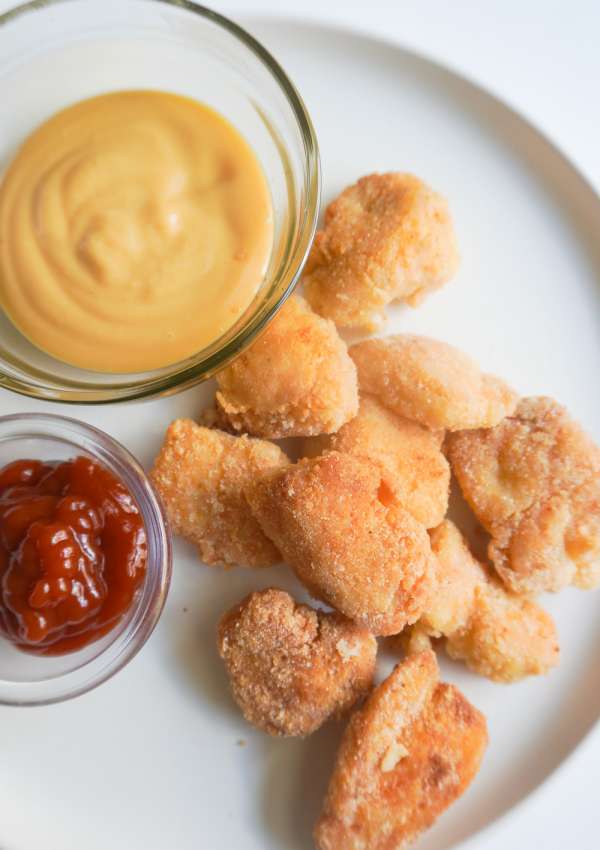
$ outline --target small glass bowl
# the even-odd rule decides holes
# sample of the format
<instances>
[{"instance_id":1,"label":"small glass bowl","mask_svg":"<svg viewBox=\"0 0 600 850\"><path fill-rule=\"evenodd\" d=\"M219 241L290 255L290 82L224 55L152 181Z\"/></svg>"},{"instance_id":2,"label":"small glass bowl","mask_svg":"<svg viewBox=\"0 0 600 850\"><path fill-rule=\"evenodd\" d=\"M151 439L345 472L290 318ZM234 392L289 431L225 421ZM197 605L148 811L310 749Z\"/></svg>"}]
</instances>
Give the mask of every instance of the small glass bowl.
<instances>
[{"instance_id":1,"label":"small glass bowl","mask_svg":"<svg viewBox=\"0 0 600 850\"><path fill-rule=\"evenodd\" d=\"M318 149L314 129L298 92L274 58L248 33L221 15L187 0L34 0L0 16L0 175L17 148L33 129L58 110L79 100L108 91L128 89L159 89L189 96L210 105L226 116L247 139L261 163L271 189L275 229L274 247L265 278L254 300L234 326L214 343L179 364L141 374L116 375L89 372L66 365L38 350L22 336L0 310L0 386L37 398L64 402L101 403L170 394L208 378L245 349L276 312L296 285L314 235L319 207L320 173Z\"/></svg>"},{"instance_id":2,"label":"small glass bowl","mask_svg":"<svg viewBox=\"0 0 600 850\"><path fill-rule=\"evenodd\" d=\"M147 569L144 581L137 592L132 605L112 631L76 652L55 656L39 656L21 651L0 635L0 705L39 705L62 701L82 694L99 685L125 666L143 646L157 623L167 595L171 574L172 555L170 539L161 505L143 469L126 449L102 431L79 421L61 416L38 414L23 414L0 417L0 467L18 459L65 460L81 454L92 458L106 467L125 484L136 501L144 522L147 538Z\"/></svg>"}]
</instances>

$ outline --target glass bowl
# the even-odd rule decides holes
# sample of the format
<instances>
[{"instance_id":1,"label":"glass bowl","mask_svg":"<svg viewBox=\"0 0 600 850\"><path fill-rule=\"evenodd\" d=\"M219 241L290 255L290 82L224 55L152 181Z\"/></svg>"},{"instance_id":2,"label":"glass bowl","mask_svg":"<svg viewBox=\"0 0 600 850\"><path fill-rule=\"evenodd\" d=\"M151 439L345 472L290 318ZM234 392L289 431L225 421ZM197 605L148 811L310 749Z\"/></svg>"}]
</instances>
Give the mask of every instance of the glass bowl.
<instances>
[{"instance_id":1,"label":"glass bowl","mask_svg":"<svg viewBox=\"0 0 600 850\"><path fill-rule=\"evenodd\" d=\"M54 112L79 100L108 91L123 89L159 89L193 97L210 105L226 116L243 134L259 158L270 186L274 211L275 239L268 269L257 295L237 323L222 337L184 362L145 373L118 375L88 372L63 364L29 344L0 310L0 386L37 398L64 402L99 403L170 394L210 377L248 346L286 299L297 282L314 235L319 206L320 172L317 142L312 124L298 92L274 58L248 33L219 14L186 0L34 0L0 16L0 175L24 137Z\"/></svg>"},{"instance_id":2,"label":"glass bowl","mask_svg":"<svg viewBox=\"0 0 600 850\"><path fill-rule=\"evenodd\" d=\"M38 705L62 701L85 693L105 681L128 663L146 642L159 618L167 595L171 573L171 545L162 508L153 488L140 465L126 449L102 431L76 420L59 416L39 414L24 414L0 417L0 467L19 459L64 460L79 455L91 457L106 467L126 485L139 507L145 526L147 538L147 569L145 578L131 606L113 630L80 650L59 656L40 656L24 652L0 635L0 705Z\"/></svg>"}]
</instances>

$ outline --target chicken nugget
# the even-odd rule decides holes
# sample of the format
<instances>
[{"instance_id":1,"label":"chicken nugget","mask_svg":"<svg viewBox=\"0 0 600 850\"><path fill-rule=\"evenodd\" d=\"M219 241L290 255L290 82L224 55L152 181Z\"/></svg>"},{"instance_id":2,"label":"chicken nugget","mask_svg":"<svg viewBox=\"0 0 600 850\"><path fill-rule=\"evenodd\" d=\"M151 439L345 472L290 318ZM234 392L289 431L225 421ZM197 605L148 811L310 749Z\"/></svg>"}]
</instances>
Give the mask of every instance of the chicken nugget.
<instances>
[{"instance_id":1,"label":"chicken nugget","mask_svg":"<svg viewBox=\"0 0 600 850\"><path fill-rule=\"evenodd\" d=\"M343 426L336 434L307 438L303 444L305 456L313 457L330 450L368 458L380 467L383 481L417 521L429 528L437 526L442 520L447 512L450 476L449 465L441 449L444 431L432 431L385 408L375 397L365 395L361 397L358 415Z\"/></svg>"},{"instance_id":2,"label":"chicken nugget","mask_svg":"<svg viewBox=\"0 0 600 850\"><path fill-rule=\"evenodd\" d=\"M371 689L375 667L377 642L369 632L337 613L326 613L295 602L289 594L274 588L251 594L222 617L218 629L218 648L227 668L234 697L248 722L273 735L302 736L311 734L332 715L342 715Z\"/></svg>"},{"instance_id":3,"label":"chicken nugget","mask_svg":"<svg viewBox=\"0 0 600 850\"><path fill-rule=\"evenodd\" d=\"M549 397L523 398L513 414L491 429L470 431L450 435L448 442L449 457L463 494L481 523L491 535L489 557L504 582L513 592L534 594L544 591L558 591L569 584L588 589L600 584L600 449L569 415L567 410Z\"/></svg>"},{"instance_id":4,"label":"chicken nugget","mask_svg":"<svg viewBox=\"0 0 600 850\"><path fill-rule=\"evenodd\" d=\"M411 843L463 794L478 771L488 740L485 717L454 686L440 683L436 659L432 652L423 652L409 657L395 668L391 675L375 689L362 708L354 713L342 740L321 816L315 827L315 839L318 850L395 850Z\"/></svg>"},{"instance_id":5,"label":"chicken nugget","mask_svg":"<svg viewBox=\"0 0 600 850\"><path fill-rule=\"evenodd\" d=\"M527 676L544 674L558 664L560 652L555 624L550 614L533 601L507 592L499 583L492 581L476 588L474 605L466 625L449 635L446 641L447 652L452 658L465 661L470 669L495 681L508 683L517 681Z\"/></svg>"},{"instance_id":6,"label":"chicken nugget","mask_svg":"<svg viewBox=\"0 0 600 850\"><path fill-rule=\"evenodd\" d=\"M559 648L555 624L551 616L536 603L511 593L473 557L458 529L447 520L430 533L433 551L439 566L437 589L425 613L404 639L404 648L412 652L424 649L429 638L445 637L447 653L453 658L465 661L468 667L478 673L498 682L513 682L526 676L546 673L559 662Z\"/></svg>"},{"instance_id":7,"label":"chicken nugget","mask_svg":"<svg viewBox=\"0 0 600 850\"><path fill-rule=\"evenodd\" d=\"M450 520L444 520L439 526L430 531L431 546L438 568L438 582L426 612L420 622L426 625L433 636L448 636L467 623L474 605L476 588L487 582L489 577L484 568L472 555L460 531Z\"/></svg>"},{"instance_id":8,"label":"chicken nugget","mask_svg":"<svg viewBox=\"0 0 600 850\"><path fill-rule=\"evenodd\" d=\"M430 292L440 287L454 275L458 267L458 254L454 229L446 200L413 175L397 173L367 175L345 190L326 208L324 229L317 233L307 263L304 279L306 297L315 311L332 320L339 326L359 326L373 330L384 320L386 305L400 299L415 307Z\"/></svg>"},{"instance_id":9,"label":"chicken nugget","mask_svg":"<svg viewBox=\"0 0 600 850\"><path fill-rule=\"evenodd\" d=\"M384 405L396 413L432 429L457 430L493 426L514 410L518 397L501 379L483 373L470 357L447 343L421 336L402 334L380 339L368 339L351 347L350 355L356 364L361 392L374 394Z\"/></svg>"},{"instance_id":10,"label":"chicken nugget","mask_svg":"<svg viewBox=\"0 0 600 850\"><path fill-rule=\"evenodd\" d=\"M305 436L336 431L358 411L357 371L349 356L346 344L339 336L333 323L315 314L301 297L291 296L263 334L242 354L216 376L218 388L216 399L221 413L233 429L268 438Z\"/></svg>"},{"instance_id":11,"label":"chicken nugget","mask_svg":"<svg viewBox=\"0 0 600 850\"><path fill-rule=\"evenodd\" d=\"M245 436L235 437L217 430L200 426L188 419L173 421L167 430L164 442L150 474L165 507L172 529L196 545L202 560L207 564L236 565L255 567L270 566L280 561L281 557L274 544L267 538L254 518L243 495L243 487L266 472L290 464L286 455L274 444Z\"/></svg>"},{"instance_id":12,"label":"chicken nugget","mask_svg":"<svg viewBox=\"0 0 600 850\"><path fill-rule=\"evenodd\" d=\"M381 468L367 460L336 452L331 452L315 459L305 459L286 469L276 471L247 488L246 495L256 518L267 536L273 541L309 592L377 635L394 634L420 617L431 594L435 568L427 532L398 501L382 479Z\"/></svg>"}]
</instances>

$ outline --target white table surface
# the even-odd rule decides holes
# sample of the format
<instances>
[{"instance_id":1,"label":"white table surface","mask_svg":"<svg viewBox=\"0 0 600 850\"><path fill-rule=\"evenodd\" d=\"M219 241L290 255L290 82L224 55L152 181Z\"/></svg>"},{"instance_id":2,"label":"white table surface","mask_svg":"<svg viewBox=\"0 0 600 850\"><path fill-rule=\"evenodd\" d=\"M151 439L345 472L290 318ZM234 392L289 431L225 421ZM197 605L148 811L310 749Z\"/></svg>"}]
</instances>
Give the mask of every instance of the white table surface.
<instances>
[{"instance_id":1,"label":"white table surface","mask_svg":"<svg viewBox=\"0 0 600 850\"><path fill-rule=\"evenodd\" d=\"M598 85L600 81L600 0L448 0L278 0L213 0L212 6L226 14L247 20L253 15L264 13L330 22L382 36L450 66L504 99L544 131L600 192L600 118L598 110ZM598 790L600 786L600 723L588 736L564 765L526 801L488 830L465 844L461 850L524 850L535 845L543 850L562 850L573 845L582 850L598 849ZM10 0L0 0L0 12L16 4Z\"/></svg>"}]
</instances>

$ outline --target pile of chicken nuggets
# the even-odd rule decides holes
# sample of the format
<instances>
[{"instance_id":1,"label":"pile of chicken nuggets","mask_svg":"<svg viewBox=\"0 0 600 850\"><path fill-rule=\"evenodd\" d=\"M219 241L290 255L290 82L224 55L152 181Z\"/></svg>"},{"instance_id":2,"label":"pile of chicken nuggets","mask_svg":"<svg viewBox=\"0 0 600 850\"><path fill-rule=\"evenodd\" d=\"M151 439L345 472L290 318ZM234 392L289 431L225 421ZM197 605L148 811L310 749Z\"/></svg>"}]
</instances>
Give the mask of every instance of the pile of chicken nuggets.
<instances>
[{"instance_id":1,"label":"pile of chicken nuggets","mask_svg":"<svg viewBox=\"0 0 600 850\"><path fill-rule=\"evenodd\" d=\"M454 685L440 683L435 650L441 648L479 674L504 683L547 672L559 662L559 645L554 621L535 599L543 591L557 592L569 584L588 589L600 584L600 450L560 404L547 397L522 398L500 378L487 374L466 354L444 342L410 334L366 339L348 348L337 328L378 328L391 301L414 304L450 279L459 265L455 236L447 202L415 176L395 173L364 176L329 205L306 266L303 296L292 295L260 338L218 376L214 408L199 413L199 422L180 420L171 423L151 474L175 531L194 543L205 564L261 568L281 563L290 567L310 595L328 607L315 609L274 588L252 593L223 615L218 628L218 649L229 674L233 695L248 722L273 735L310 735L330 717L350 714L314 837L318 850L396 850L415 840L467 787L478 770L488 741L485 718ZM475 557L460 529L447 517L451 472L489 541L485 563ZM402 658L388 678L374 687L378 640L382 636ZM273 440L298 437L296 463Z\"/></svg>"}]
</instances>

